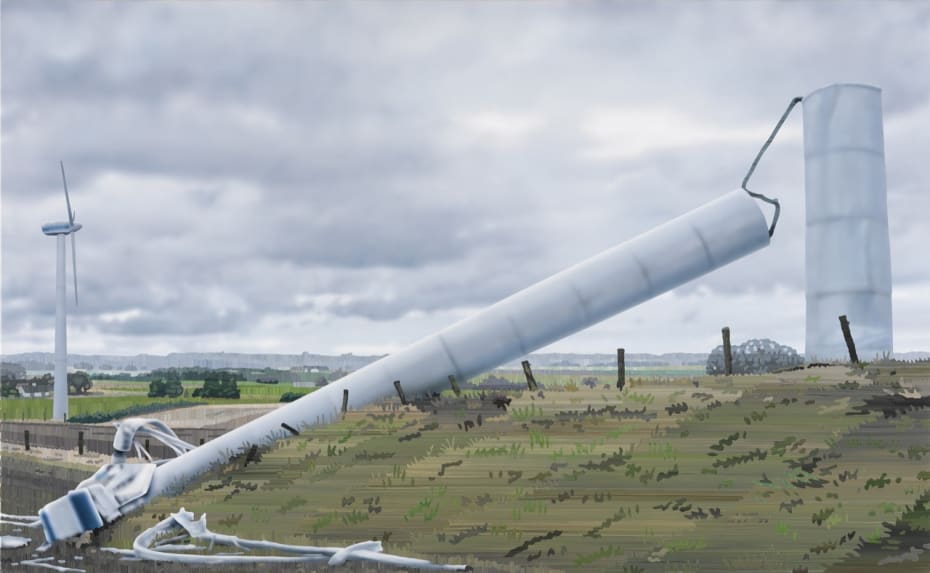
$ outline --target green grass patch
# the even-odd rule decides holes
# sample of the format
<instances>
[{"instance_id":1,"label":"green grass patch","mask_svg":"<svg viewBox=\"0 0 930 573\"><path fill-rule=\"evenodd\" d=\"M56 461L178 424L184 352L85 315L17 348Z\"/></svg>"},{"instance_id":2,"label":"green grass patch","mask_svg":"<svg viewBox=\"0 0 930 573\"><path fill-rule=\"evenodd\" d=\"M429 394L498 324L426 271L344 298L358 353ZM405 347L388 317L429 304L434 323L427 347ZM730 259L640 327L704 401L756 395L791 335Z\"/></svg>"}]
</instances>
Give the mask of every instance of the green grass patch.
<instances>
[{"instance_id":1,"label":"green grass patch","mask_svg":"<svg viewBox=\"0 0 930 573\"><path fill-rule=\"evenodd\" d=\"M194 404L207 404L206 400L186 399L182 397L176 398L150 398L142 396L101 396L71 397L68 405L69 415L72 420L85 418L89 416L111 416L119 412L134 411L147 407L152 407L154 411L186 406ZM3 420L17 421L22 420L49 420L52 416L53 400L49 398L21 398L17 399L4 399L0 405Z\"/></svg>"},{"instance_id":2,"label":"green grass patch","mask_svg":"<svg viewBox=\"0 0 930 573\"><path fill-rule=\"evenodd\" d=\"M281 395L293 389L292 385L268 385L253 383L240 383L239 387L241 395L239 399L212 399L190 398L187 391L183 395L176 398L150 398L146 396L148 385L139 383L146 390L135 395L70 396L68 405L69 415L73 422L77 418L85 419L89 416L104 418L110 416L100 422L121 417L120 412L142 413L195 405L255 404L278 403ZM5 398L0 403L0 419L10 421L47 420L52 418L53 398ZM297 392L308 393L314 389L297 388Z\"/></svg>"}]
</instances>

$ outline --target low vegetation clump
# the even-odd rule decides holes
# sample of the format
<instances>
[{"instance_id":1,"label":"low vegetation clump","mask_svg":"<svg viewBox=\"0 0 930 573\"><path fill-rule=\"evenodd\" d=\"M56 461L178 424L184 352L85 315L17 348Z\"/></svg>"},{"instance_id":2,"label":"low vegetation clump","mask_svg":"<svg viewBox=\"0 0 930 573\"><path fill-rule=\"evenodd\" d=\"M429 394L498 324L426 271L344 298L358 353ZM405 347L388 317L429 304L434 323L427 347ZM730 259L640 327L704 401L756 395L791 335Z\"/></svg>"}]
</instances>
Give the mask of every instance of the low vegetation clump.
<instances>
[{"instance_id":1,"label":"low vegetation clump","mask_svg":"<svg viewBox=\"0 0 930 573\"><path fill-rule=\"evenodd\" d=\"M291 402L296 400L304 396L308 392L290 391L282 393L279 401L283 403Z\"/></svg>"},{"instance_id":2,"label":"low vegetation clump","mask_svg":"<svg viewBox=\"0 0 930 573\"><path fill-rule=\"evenodd\" d=\"M72 423L95 424L131 417L139 416L169 409L181 408L202 405L202 402L188 401L173 401L169 402L158 402L133 406L117 410L96 412L71 416L68 421Z\"/></svg>"},{"instance_id":3,"label":"low vegetation clump","mask_svg":"<svg viewBox=\"0 0 930 573\"><path fill-rule=\"evenodd\" d=\"M152 380L149 384L149 388L148 397L177 397L182 395L184 391L183 385L177 373L172 371L168 373L166 378L159 377Z\"/></svg>"},{"instance_id":4,"label":"low vegetation clump","mask_svg":"<svg viewBox=\"0 0 930 573\"><path fill-rule=\"evenodd\" d=\"M219 372L206 378L202 387L194 390L192 397L240 399L240 391L237 384L237 377L233 374L226 372Z\"/></svg>"}]
</instances>

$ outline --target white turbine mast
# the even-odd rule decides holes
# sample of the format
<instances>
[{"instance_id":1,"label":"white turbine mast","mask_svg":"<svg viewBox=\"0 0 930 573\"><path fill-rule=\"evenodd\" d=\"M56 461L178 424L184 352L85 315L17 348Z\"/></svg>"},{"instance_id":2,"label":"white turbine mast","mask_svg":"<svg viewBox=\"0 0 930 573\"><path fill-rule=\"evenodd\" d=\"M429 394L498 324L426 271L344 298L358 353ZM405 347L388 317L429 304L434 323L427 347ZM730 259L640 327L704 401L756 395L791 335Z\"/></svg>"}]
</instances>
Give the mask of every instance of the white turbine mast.
<instances>
[{"instance_id":1,"label":"white turbine mast","mask_svg":"<svg viewBox=\"0 0 930 573\"><path fill-rule=\"evenodd\" d=\"M66 291L65 278L66 255L65 236L71 235L75 307L78 303L76 264L76 246L74 234L82 228L81 224L75 223L75 212L71 206L63 162L60 162L61 173L66 202L68 221L49 223L42 226L43 234L56 237L57 247L56 290L55 367L53 401L53 420L62 421L67 420L68 410L67 351Z\"/></svg>"}]
</instances>

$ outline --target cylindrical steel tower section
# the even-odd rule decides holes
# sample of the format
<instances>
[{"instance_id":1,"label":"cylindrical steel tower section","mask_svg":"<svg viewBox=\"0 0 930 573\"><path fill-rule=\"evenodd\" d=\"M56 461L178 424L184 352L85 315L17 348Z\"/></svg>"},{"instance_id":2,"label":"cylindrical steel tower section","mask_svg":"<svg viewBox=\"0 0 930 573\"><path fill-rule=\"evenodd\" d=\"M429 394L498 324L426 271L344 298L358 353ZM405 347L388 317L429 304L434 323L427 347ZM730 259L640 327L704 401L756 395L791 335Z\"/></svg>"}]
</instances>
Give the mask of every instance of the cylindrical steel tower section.
<instances>
[{"instance_id":1,"label":"cylindrical steel tower section","mask_svg":"<svg viewBox=\"0 0 930 573\"><path fill-rule=\"evenodd\" d=\"M330 422L339 416L344 389L349 391L347 408L354 409L395 394L394 380L399 380L409 396L448 387L448 375L463 381L567 336L723 266L769 244L766 221L756 201L738 189L677 218L573 266L519 292L470 317L348 375L323 388L162 465L156 470L149 496L155 496L200 473L212 464L224 462L231 453L245 451L250 444L263 444L287 435L280 424L302 431L311 426Z\"/></svg>"},{"instance_id":2,"label":"cylindrical steel tower section","mask_svg":"<svg viewBox=\"0 0 930 573\"><path fill-rule=\"evenodd\" d=\"M892 350L892 313L889 233L888 229L881 93L877 87L855 84L835 84L812 92L803 101L806 208L806 360L848 359L848 352L838 321L840 315L848 315L859 356L867 360Z\"/></svg>"}]
</instances>

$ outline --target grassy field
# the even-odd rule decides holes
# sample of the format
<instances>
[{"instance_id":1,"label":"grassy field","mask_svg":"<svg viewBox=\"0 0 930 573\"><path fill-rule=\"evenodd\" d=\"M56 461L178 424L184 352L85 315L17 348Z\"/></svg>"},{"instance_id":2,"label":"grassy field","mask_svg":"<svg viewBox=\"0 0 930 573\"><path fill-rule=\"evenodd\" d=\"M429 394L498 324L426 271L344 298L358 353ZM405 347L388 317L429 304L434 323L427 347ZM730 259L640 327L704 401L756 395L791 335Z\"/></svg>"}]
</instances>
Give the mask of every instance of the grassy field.
<instances>
[{"instance_id":1,"label":"grassy field","mask_svg":"<svg viewBox=\"0 0 930 573\"><path fill-rule=\"evenodd\" d=\"M254 382L241 381L237 383L243 403L259 403L276 402L283 393L290 391L309 391L311 388L300 388L288 383L272 384L261 384ZM101 393L106 396L115 395L139 395L146 396L149 386L147 382L125 381L108 381L95 381L93 391ZM194 390L203 386L203 381L186 380L181 383L185 390L185 396L190 396Z\"/></svg>"},{"instance_id":2,"label":"grassy field","mask_svg":"<svg viewBox=\"0 0 930 573\"><path fill-rule=\"evenodd\" d=\"M654 366L632 366L626 365L627 376L647 378L668 377L679 377L702 376L705 372L705 365L676 365ZM577 367L533 368L534 372L542 374L562 373L577 376L585 376L589 374L597 374L607 376L617 373L614 365L594 368ZM516 373L522 377L522 369L506 371L510 373Z\"/></svg>"},{"instance_id":3,"label":"grassy field","mask_svg":"<svg viewBox=\"0 0 930 573\"><path fill-rule=\"evenodd\" d=\"M622 393L613 387L614 375L598 375L598 387L589 390L578 375L536 376L546 390L502 395L471 392L461 399L445 394L422 409L387 403L349 413L343 421L280 443L253 463L235 459L178 497L162 498L106 530L104 542L128 548L138 532L179 507L207 513L212 530L280 542L325 545L381 538L387 551L447 562L467 562L480 571L836 571L928 571L930 563L923 545L930 542L930 416L927 398L892 398L896 387L916 385L930 395L930 365L893 365L861 371L839 366L764 376L636 379Z\"/></svg>"},{"instance_id":4,"label":"grassy field","mask_svg":"<svg viewBox=\"0 0 930 573\"><path fill-rule=\"evenodd\" d=\"M69 397L69 416L73 417L101 412L114 412L137 406L158 403L173 404L182 402L220 405L227 404L254 404L277 403L284 392L310 392L310 388L296 388L289 384L268 385L251 382L240 382L238 386L240 390L240 399L203 399L190 397L194 389L202 386L202 382L184 381L185 394L177 398L147 398L148 383L142 382L107 381L96 381L91 395ZM0 420L46 420L52 417L52 398L13 398L0 401Z\"/></svg>"},{"instance_id":5,"label":"grassy field","mask_svg":"<svg viewBox=\"0 0 930 573\"><path fill-rule=\"evenodd\" d=\"M279 402L281 395L287 392L309 393L313 388L296 387L288 383L272 384L261 384L254 382L239 382L240 396L239 400L191 398L193 391L203 385L202 381L186 380L182 382L185 394L177 398L147 398L149 382L122 380L95 381L91 394L69 397L69 416L73 417L91 414L115 412L136 406L158 403L170 404L183 402L219 405L228 404L266 404ZM18 421L47 420L52 417L53 403L51 398L11 398L0 401L0 419ZM678 377L692 375L695 370L684 367L680 369L644 370L631 370L630 375L635 380L656 379L660 376ZM571 387L578 384L592 373L580 372L542 374L550 385L567 386ZM522 372L495 372L499 376L523 385L524 380ZM593 373L605 382L611 378L610 374Z\"/></svg>"}]
</instances>

